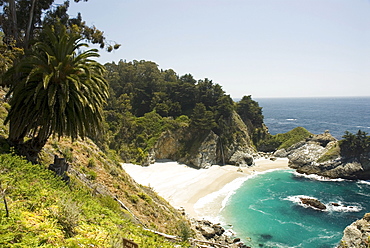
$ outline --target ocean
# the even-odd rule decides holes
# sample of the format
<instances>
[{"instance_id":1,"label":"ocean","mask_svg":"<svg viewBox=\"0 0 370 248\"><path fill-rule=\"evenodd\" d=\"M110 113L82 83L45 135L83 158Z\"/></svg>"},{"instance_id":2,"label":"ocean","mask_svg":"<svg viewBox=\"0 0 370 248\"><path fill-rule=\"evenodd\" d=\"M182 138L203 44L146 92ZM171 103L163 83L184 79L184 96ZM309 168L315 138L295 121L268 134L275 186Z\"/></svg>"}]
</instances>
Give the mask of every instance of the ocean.
<instances>
[{"instance_id":1,"label":"ocean","mask_svg":"<svg viewBox=\"0 0 370 248\"><path fill-rule=\"evenodd\" d=\"M264 123L268 126L270 134L285 133L298 126L302 126L312 133L317 134L323 133L327 130L335 137L340 140L346 130L355 134L359 129L366 132L370 132L370 97L338 97L336 98L273 98L269 99L267 98L255 99L263 109Z\"/></svg>"},{"instance_id":2,"label":"ocean","mask_svg":"<svg viewBox=\"0 0 370 248\"><path fill-rule=\"evenodd\" d=\"M316 176L306 176L298 174L292 170L278 170L253 176L247 180L227 198L225 205L220 214L222 222L231 225L231 230L247 244L252 247L287 247L318 248L336 247L341 239L345 227L363 216L366 212L370 212L370 181L327 180ZM361 97L359 98L301 98L279 99L257 99L263 110L265 121L271 134L286 132L298 126L302 126L314 134L322 133L327 129L335 137L340 139L346 130L354 133L360 130L370 132L370 97ZM324 203L328 208L324 211L316 210L302 206L299 202L299 197L313 197Z\"/></svg>"}]
</instances>

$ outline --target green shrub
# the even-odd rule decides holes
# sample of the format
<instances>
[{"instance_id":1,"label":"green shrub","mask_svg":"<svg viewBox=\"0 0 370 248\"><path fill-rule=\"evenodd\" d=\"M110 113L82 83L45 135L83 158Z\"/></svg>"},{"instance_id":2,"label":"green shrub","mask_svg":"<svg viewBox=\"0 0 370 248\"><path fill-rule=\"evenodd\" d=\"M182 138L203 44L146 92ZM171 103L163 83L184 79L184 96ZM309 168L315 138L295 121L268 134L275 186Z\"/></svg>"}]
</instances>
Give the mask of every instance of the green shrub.
<instances>
[{"instance_id":1,"label":"green shrub","mask_svg":"<svg viewBox=\"0 0 370 248\"><path fill-rule=\"evenodd\" d=\"M64 231L67 238L75 235L75 229L78 225L79 220L80 216L80 208L79 204L72 200L73 199L62 197L57 203L58 208L53 213L54 216L62 227Z\"/></svg>"},{"instance_id":2,"label":"green shrub","mask_svg":"<svg viewBox=\"0 0 370 248\"><path fill-rule=\"evenodd\" d=\"M297 127L286 133L279 134L267 136L262 140L259 142L257 146L258 150L267 152L271 152L275 151L279 149L286 149L295 144L307 138L312 135L309 131L302 127Z\"/></svg>"},{"instance_id":3,"label":"green shrub","mask_svg":"<svg viewBox=\"0 0 370 248\"><path fill-rule=\"evenodd\" d=\"M94 168L96 166L96 162L94 158L89 158L88 162L87 167L92 168Z\"/></svg>"},{"instance_id":4,"label":"green shrub","mask_svg":"<svg viewBox=\"0 0 370 248\"><path fill-rule=\"evenodd\" d=\"M92 170L88 170L86 173L86 178L90 180L96 180L97 176L97 173L96 172Z\"/></svg>"},{"instance_id":5,"label":"green shrub","mask_svg":"<svg viewBox=\"0 0 370 248\"><path fill-rule=\"evenodd\" d=\"M152 198L143 192L139 192L141 193L138 193L138 197L139 197L148 203L151 203L152 199Z\"/></svg>"}]
</instances>

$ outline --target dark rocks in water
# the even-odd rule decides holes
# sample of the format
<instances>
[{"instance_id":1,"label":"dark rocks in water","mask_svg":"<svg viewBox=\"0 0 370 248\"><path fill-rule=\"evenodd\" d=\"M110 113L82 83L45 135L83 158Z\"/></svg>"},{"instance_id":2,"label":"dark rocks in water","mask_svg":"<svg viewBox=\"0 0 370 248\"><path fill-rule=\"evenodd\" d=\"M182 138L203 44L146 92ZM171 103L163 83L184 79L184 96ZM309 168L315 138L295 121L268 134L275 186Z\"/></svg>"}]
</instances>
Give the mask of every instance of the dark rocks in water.
<instances>
[{"instance_id":1,"label":"dark rocks in water","mask_svg":"<svg viewBox=\"0 0 370 248\"><path fill-rule=\"evenodd\" d=\"M235 238L233 241L233 243L236 243L241 241L241 239L239 238Z\"/></svg>"},{"instance_id":2,"label":"dark rocks in water","mask_svg":"<svg viewBox=\"0 0 370 248\"><path fill-rule=\"evenodd\" d=\"M331 203L330 204L330 205L334 206L338 206L337 207L341 205L339 203L335 203L333 202Z\"/></svg>"},{"instance_id":3,"label":"dark rocks in water","mask_svg":"<svg viewBox=\"0 0 370 248\"><path fill-rule=\"evenodd\" d=\"M319 200L312 198L300 198L300 199L302 203L303 204L308 206L314 208L314 209L325 210L326 208L325 204L321 203Z\"/></svg>"},{"instance_id":4,"label":"dark rocks in water","mask_svg":"<svg viewBox=\"0 0 370 248\"><path fill-rule=\"evenodd\" d=\"M272 235L268 234L261 234L261 237L265 240L270 240L274 237Z\"/></svg>"}]
</instances>

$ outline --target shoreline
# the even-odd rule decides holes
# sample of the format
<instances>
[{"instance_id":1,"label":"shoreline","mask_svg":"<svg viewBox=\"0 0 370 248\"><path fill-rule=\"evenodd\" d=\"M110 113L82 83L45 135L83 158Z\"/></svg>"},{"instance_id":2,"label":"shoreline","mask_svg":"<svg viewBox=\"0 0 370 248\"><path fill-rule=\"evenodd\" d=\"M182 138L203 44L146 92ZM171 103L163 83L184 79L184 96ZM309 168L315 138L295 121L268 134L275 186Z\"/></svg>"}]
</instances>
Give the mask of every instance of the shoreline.
<instances>
[{"instance_id":1,"label":"shoreline","mask_svg":"<svg viewBox=\"0 0 370 248\"><path fill-rule=\"evenodd\" d=\"M227 200L242 184L246 180L254 175L278 169L288 169L288 158L278 158L274 160L262 158L255 160L255 166L240 167L229 165L222 166L214 165L207 169L195 169L177 162L168 160L158 161L146 167L132 164L122 164L122 168L138 183L152 188L156 193L168 201L174 207L178 209L184 209L189 218L200 219L206 218L214 220L222 209Z\"/></svg>"}]
</instances>

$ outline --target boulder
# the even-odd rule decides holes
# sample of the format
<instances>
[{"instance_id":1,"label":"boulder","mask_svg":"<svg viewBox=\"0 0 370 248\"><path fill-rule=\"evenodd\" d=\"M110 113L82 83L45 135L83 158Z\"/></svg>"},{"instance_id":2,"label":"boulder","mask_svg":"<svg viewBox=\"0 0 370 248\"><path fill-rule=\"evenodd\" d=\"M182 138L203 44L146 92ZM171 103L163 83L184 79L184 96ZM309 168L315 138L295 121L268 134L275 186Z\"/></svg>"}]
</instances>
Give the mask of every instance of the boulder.
<instances>
[{"instance_id":1,"label":"boulder","mask_svg":"<svg viewBox=\"0 0 370 248\"><path fill-rule=\"evenodd\" d=\"M249 166L253 165L254 161L253 160L253 156L247 153L245 153L241 151L236 151L231 157L229 161L230 164L237 165L245 165Z\"/></svg>"},{"instance_id":2,"label":"boulder","mask_svg":"<svg viewBox=\"0 0 370 248\"><path fill-rule=\"evenodd\" d=\"M302 203L303 204L310 207L314 209L325 210L326 208L325 204L324 204L318 200L313 198L300 198L300 199Z\"/></svg>"},{"instance_id":3,"label":"boulder","mask_svg":"<svg viewBox=\"0 0 370 248\"><path fill-rule=\"evenodd\" d=\"M280 149L274 152L274 156L277 157L281 157L281 158L283 157L287 157L288 154L286 150L283 148L284 149Z\"/></svg>"}]
</instances>

